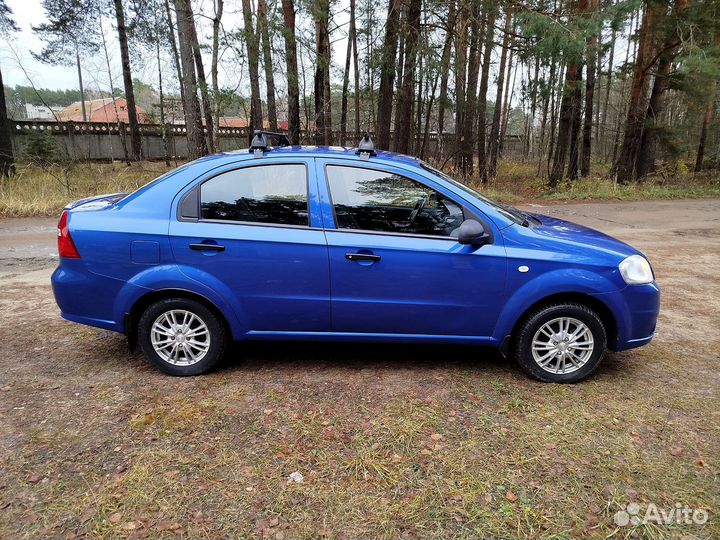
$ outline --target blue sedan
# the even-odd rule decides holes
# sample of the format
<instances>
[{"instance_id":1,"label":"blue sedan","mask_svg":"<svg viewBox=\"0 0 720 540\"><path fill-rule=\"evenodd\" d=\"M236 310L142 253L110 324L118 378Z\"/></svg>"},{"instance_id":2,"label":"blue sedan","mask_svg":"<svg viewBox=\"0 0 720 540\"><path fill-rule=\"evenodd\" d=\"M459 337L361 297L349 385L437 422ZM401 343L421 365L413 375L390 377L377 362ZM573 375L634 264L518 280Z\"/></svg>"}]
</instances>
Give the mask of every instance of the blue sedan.
<instances>
[{"instance_id":1,"label":"blue sedan","mask_svg":"<svg viewBox=\"0 0 720 540\"><path fill-rule=\"evenodd\" d=\"M647 344L653 337L659 310L659 291L649 262L639 251L600 232L547 216L526 213L493 202L416 158L373 149L368 137L358 148L267 146L269 134L257 132L250 149L206 157L176 169L128 195L120 194L83 199L65 207L58 225L59 265L51 278L55 297L65 319L126 334L132 344L139 343L147 358L164 373L181 376L202 374L218 366L230 340L312 340L459 343L492 346L511 357L530 375L545 382L571 383L585 378L597 368L606 349L620 351Z\"/></svg>"}]
</instances>

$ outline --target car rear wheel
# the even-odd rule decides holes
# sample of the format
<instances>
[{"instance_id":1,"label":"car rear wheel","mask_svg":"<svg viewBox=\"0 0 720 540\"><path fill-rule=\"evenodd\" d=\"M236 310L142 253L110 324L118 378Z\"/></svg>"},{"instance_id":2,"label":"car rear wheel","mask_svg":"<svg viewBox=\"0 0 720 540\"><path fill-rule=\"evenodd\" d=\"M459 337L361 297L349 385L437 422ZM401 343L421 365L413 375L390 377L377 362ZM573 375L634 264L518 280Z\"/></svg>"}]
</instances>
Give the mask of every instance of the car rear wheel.
<instances>
[{"instance_id":1,"label":"car rear wheel","mask_svg":"<svg viewBox=\"0 0 720 540\"><path fill-rule=\"evenodd\" d=\"M138 339L145 356L159 369L168 374L178 376L190 376L205 373L215 368L221 360L225 348L226 334L222 322L204 305L194 300L179 298L161 300L150 305L142 315L138 328Z\"/></svg>"},{"instance_id":2,"label":"car rear wheel","mask_svg":"<svg viewBox=\"0 0 720 540\"><path fill-rule=\"evenodd\" d=\"M571 383L579 381L590 375L598 367L606 348L606 332L602 322L596 313L584 305L572 303L563 303L544 307L533 313L522 324L515 343L515 357L522 369L535 378L546 382Z\"/></svg>"}]
</instances>

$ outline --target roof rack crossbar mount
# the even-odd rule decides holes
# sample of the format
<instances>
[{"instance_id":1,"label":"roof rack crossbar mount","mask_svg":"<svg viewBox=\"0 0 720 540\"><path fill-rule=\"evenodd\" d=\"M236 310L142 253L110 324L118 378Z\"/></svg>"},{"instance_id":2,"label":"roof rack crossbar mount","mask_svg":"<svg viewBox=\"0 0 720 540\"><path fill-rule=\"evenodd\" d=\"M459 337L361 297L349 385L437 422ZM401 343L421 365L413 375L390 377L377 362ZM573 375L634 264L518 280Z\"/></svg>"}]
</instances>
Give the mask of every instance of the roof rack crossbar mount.
<instances>
[{"instance_id":1,"label":"roof rack crossbar mount","mask_svg":"<svg viewBox=\"0 0 720 540\"><path fill-rule=\"evenodd\" d=\"M253 153L258 154L258 152L265 152L268 148L268 136L277 139L277 147L291 146L289 140L287 134L261 130L255 130L253 138L250 145L250 152Z\"/></svg>"}]
</instances>

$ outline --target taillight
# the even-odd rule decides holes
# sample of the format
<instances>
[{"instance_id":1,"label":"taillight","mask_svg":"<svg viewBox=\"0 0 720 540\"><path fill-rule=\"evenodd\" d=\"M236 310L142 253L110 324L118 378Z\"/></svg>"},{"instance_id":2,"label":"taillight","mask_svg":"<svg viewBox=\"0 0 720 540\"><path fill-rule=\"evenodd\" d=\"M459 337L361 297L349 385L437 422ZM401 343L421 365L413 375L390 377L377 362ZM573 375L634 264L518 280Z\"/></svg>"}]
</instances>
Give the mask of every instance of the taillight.
<instances>
[{"instance_id":1,"label":"taillight","mask_svg":"<svg viewBox=\"0 0 720 540\"><path fill-rule=\"evenodd\" d=\"M60 257L69 258L80 258L80 255L74 243L67 225L68 219L68 211L63 211L59 221L57 230L58 242L58 252Z\"/></svg>"}]
</instances>

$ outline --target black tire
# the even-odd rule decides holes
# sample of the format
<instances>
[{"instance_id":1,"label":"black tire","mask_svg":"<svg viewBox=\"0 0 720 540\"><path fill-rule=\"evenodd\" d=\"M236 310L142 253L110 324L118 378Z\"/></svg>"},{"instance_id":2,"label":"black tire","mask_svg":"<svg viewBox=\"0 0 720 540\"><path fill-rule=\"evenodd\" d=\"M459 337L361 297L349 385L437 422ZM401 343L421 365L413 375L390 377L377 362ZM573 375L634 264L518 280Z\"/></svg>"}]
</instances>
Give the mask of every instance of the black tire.
<instances>
[{"instance_id":1,"label":"black tire","mask_svg":"<svg viewBox=\"0 0 720 540\"><path fill-rule=\"evenodd\" d=\"M531 376L544 382L565 383L575 383L589 376L598 366L606 350L606 331L601 320L595 312L582 304L570 303L561 303L547 306L539 309L526 318L520 327L515 340L515 359L523 370ZM584 364L578 369L569 373L555 373L543 368L534 358L532 350L532 343L535 335L543 325L559 317L570 317L584 323L591 332L594 345L592 353Z\"/></svg>"},{"instance_id":2,"label":"black tire","mask_svg":"<svg viewBox=\"0 0 720 540\"><path fill-rule=\"evenodd\" d=\"M175 376L192 376L206 373L216 368L221 361L225 350L227 337L224 325L213 312L201 303L193 300L181 298L171 298L158 301L150 305L143 314L138 325L138 341L147 359L157 368L167 374ZM178 365L166 360L156 351L151 338L153 324L164 314L174 310L183 310L191 313L201 320L208 329L209 345L203 357L196 362L188 365Z\"/></svg>"}]
</instances>

